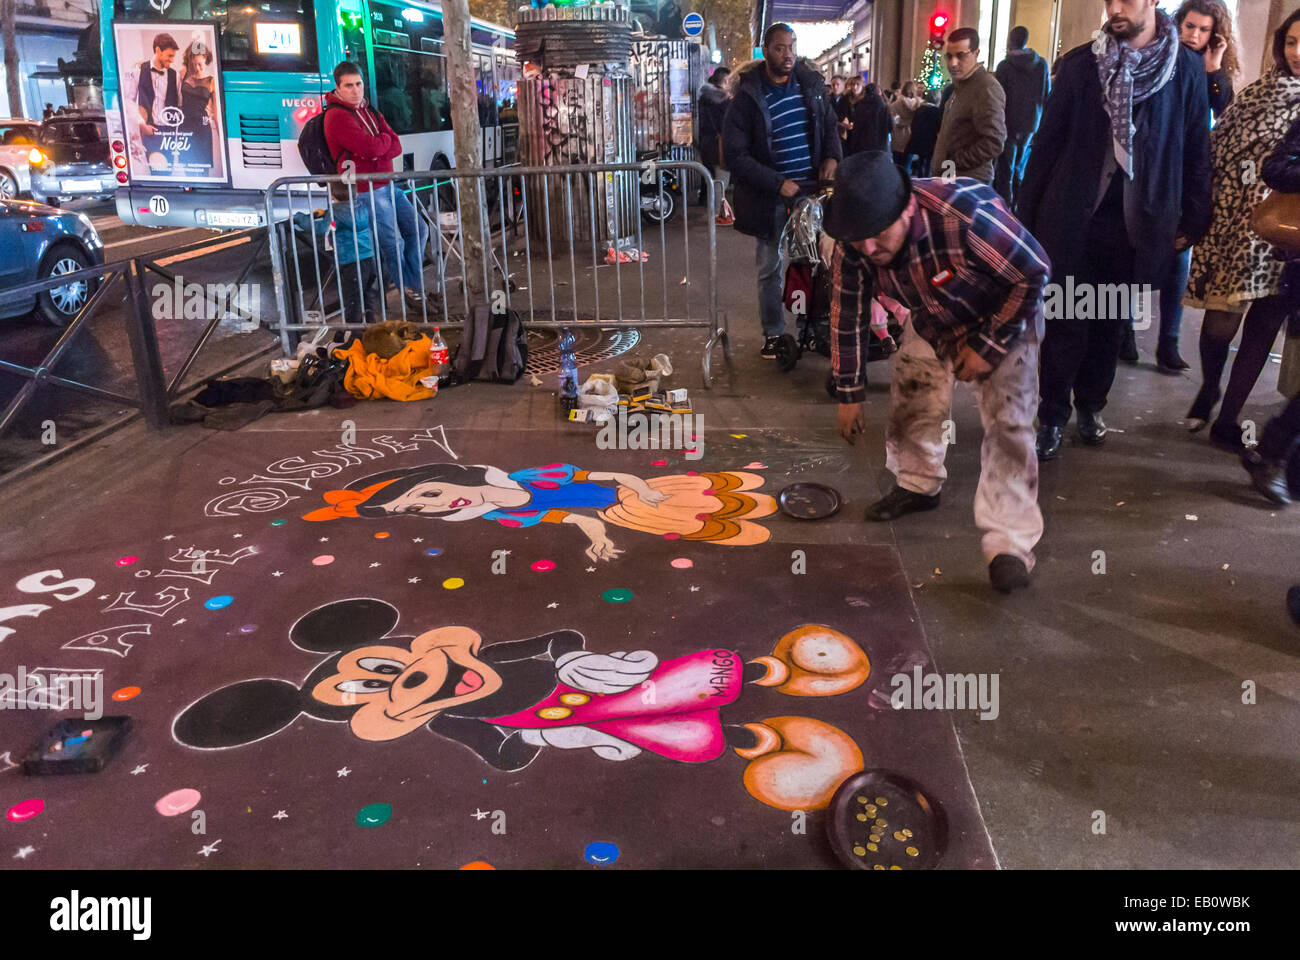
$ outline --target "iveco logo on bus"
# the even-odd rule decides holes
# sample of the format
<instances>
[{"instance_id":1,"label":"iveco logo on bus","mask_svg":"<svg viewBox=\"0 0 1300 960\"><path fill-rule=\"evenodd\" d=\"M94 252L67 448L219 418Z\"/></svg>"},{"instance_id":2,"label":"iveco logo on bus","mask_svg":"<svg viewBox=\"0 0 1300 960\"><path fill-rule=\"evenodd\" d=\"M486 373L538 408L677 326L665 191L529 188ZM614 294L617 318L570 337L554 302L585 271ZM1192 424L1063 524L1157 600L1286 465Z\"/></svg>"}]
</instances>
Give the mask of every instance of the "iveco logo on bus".
<instances>
[{"instance_id":1,"label":"iveco logo on bus","mask_svg":"<svg viewBox=\"0 0 1300 960\"><path fill-rule=\"evenodd\" d=\"M318 100L311 98L287 98L282 98L282 106L287 107L301 107L314 108L318 106Z\"/></svg>"}]
</instances>

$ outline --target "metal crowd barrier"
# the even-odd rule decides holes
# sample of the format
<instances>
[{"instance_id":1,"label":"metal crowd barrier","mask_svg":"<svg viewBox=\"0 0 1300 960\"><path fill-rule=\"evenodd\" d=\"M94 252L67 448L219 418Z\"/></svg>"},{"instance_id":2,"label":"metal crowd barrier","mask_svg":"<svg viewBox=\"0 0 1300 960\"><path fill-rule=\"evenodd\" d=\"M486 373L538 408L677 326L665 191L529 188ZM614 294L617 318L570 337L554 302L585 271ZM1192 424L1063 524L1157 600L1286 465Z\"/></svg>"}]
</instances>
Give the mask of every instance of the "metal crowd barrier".
<instances>
[{"instance_id":1,"label":"metal crowd barrier","mask_svg":"<svg viewBox=\"0 0 1300 960\"><path fill-rule=\"evenodd\" d=\"M277 329L285 353L292 351L291 334L323 330L364 330L366 323L397 319L421 325L463 326L475 309L516 311L527 327L554 329L573 326L702 328L705 332L701 361L706 386L711 385L711 354L719 343L730 358L725 316L719 313L713 179L698 161L675 160L636 163L550 166L351 175L282 177L271 184L265 196L270 251L278 311ZM644 224L640 211L641 183L647 183L662 198L661 170L679 170L679 211L671 223ZM709 200L702 220L707 232L703 250L697 235L694 258L685 194L686 171L705 178ZM470 203L480 212L475 277L466 277L467 242L464 211ZM406 245L414 235L422 253L419 277L404 276L400 249L384 239L390 231ZM419 237L413 223L421 223L428 236ZM417 294L408 301L404 288Z\"/></svg>"}]
</instances>

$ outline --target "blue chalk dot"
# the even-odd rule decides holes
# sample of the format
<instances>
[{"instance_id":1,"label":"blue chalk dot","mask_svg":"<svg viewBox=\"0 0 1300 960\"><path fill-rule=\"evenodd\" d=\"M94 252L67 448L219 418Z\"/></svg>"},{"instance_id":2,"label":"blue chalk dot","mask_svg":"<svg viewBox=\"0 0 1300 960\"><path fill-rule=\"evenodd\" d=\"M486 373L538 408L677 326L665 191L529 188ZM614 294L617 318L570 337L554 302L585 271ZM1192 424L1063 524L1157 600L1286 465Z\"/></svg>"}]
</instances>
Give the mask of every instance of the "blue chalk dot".
<instances>
[{"instance_id":1,"label":"blue chalk dot","mask_svg":"<svg viewBox=\"0 0 1300 960\"><path fill-rule=\"evenodd\" d=\"M425 551L426 555L435 557L440 556L443 552L443 548L432 548Z\"/></svg>"},{"instance_id":2,"label":"blue chalk dot","mask_svg":"<svg viewBox=\"0 0 1300 960\"><path fill-rule=\"evenodd\" d=\"M204 605L207 609L216 610L229 606L233 601L233 596L229 595L219 595L207 600Z\"/></svg>"},{"instance_id":3,"label":"blue chalk dot","mask_svg":"<svg viewBox=\"0 0 1300 960\"><path fill-rule=\"evenodd\" d=\"M595 842L588 845L584 852L584 859L595 864L603 865L615 862L621 854L616 844L605 842Z\"/></svg>"}]
</instances>

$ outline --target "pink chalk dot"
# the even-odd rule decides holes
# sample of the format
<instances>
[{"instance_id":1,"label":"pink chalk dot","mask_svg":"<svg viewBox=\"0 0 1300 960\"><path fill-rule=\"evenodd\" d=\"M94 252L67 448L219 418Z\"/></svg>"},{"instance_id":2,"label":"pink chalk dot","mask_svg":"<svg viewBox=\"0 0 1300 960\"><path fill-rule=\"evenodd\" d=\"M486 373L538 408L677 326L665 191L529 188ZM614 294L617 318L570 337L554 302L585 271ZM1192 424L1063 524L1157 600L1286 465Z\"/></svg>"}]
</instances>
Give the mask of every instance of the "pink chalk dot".
<instances>
[{"instance_id":1,"label":"pink chalk dot","mask_svg":"<svg viewBox=\"0 0 1300 960\"><path fill-rule=\"evenodd\" d=\"M155 808L159 814L166 816L175 816L193 809L199 802L201 798L199 791L191 788L182 788L165 795L156 802Z\"/></svg>"},{"instance_id":2,"label":"pink chalk dot","mask_svg":"<svg viewBox=\"0 0 1300 960\"><path fill-rule=\"evenodd\" d=\"M670 564L673 568L680 569L687 569L693 567L693 562L690 558L676 558L671 561Z\"/></svg>"},{"instance_id":3,"label":"pink chalk dot","mask_svg":"<svg viewBox=\"0 0 1300 960\"><path fill-rule=\"evenodd\" d=\"M538 572L546 572L556 569L556 563L550 560L540 560L531 564L531 569Z\"/></svg>"},{"instance_id":4,"label":"pink chalk dot","mask_svg":"<svg viewBox=\"0 0 1300 960\"><path fill-rule=\"evenodd\" d=\"M116 561L116 566L123 567L136 563L139 557L127 555L120 558Z\"/></svg>"},{"instance_id":5,"label":"pink chalk dot","mask_svg":"<svg viewBox=\"0 0 1300 960\"><path fill-rule=\"evenodd\" d=\"M664 539L673 540L679 539L680 534L674 532L671 532L663 534Z\"/></svg>"},{"instance_id":6,"label":"pink chalk dot","mask_svg":"<svg viewBox=\"0 0 1300 960\"><path fill-rule=\"evenodd\" d=\"M14 805L6 811L6 819L11 822L21 822L32 819L43 812L45 805L43 800L36 798L31 798Z\"/></svg>"},{"instance_id":7,"label":"pink chalk dot","mask_svg":"<svg viewBox=\"0 0 1300 960\"><path fill-rule=\"evenodd\" d=\"M697 476L699 472L695 471L687 471L685 475L688 476Z\"/></svg>"},{"instance_id":8,"label":"pink chalk dot","mask_svg":"<svg viewBox=\"0 0 1300 960\"><path fill-rule=\"evenodd\" d=\"M522 525L520 521L507 518L498 518L499 524L510 527L519 527Z\"/></svg>"},{"instance_id":9,"label":"pink chalk dot","mask_svg":"<svg viewBox=\"0 0 1300 960\"><path fill-rule=\"evenodd\" d=\"M535 488L545 490L554 490L559 488L559 484L553 481L547 480L535 480L531 485Z\"/></svg>"},{"instance_id":10,"label":"pink chalk dot","mask_svg":"<svg viewBox=\"0 0 1300 960\"><path fill-rule=\"evenodd\" d=\"M550 464L544 465L543 469L549 470L561 468L564 465L557 463Z\"/></svg>"},{"instance_id":11,"label":"pink chalk dot","mask_svg":"<svg viewBox=\"0 0 1300 960\"><path fill-rule=\"evenodd\" d=\"M320 555L316 557L311 561L313 565L320 566L328 565L334 561L335 557L332 555L324 554L326 555Z\"/></svg>"},{"instance_id":12,"label":"pink chalk dot","mask_svg":"<svg viewBox=\"0 0 1300 960\"><path fill-rule=\"evenodd\" d=\"M668 461L664 459L660 459L652 462L652 466L666 466Z\"/></svg>"}]
</instances>

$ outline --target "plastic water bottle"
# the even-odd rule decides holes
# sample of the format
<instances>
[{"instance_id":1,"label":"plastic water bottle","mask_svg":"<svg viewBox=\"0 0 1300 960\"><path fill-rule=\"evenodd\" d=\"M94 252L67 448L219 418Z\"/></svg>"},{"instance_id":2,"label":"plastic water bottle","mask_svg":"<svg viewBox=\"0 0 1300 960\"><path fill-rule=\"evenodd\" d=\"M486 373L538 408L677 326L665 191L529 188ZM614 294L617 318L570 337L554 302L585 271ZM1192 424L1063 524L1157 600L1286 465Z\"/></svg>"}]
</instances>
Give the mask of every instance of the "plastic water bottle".
<instances>
[{"instance_id":1,"label":"plastic water bottle","mask_svg":"<svg viewBox=\"0 0 1300 960\"><path fill-rule=\"evenodd\" d=\"M431 374L441 379L447 377L449 373L449 367L448 363L449 353L447 345L441 336L440 327L435 326L433 336L431 341L430 358Z\"/></svg>"},{"instance_id":2,"label":"plastic water bottle","mask_svg":"<svg viewBox=\"0 0 1300 960\"><path fill-rule=\"evenodd\" d=\"M577 378L577 367L573 351L576 339L570 330L566 327L561 330L559 342L561 369L560 367L560 405L562 414L567 417L569 412L577 408L578 387Z\"/></svg>"}]
</instances>

